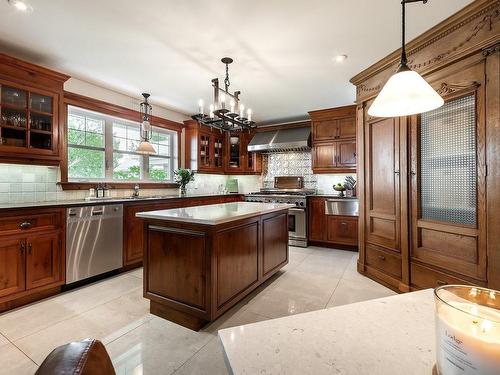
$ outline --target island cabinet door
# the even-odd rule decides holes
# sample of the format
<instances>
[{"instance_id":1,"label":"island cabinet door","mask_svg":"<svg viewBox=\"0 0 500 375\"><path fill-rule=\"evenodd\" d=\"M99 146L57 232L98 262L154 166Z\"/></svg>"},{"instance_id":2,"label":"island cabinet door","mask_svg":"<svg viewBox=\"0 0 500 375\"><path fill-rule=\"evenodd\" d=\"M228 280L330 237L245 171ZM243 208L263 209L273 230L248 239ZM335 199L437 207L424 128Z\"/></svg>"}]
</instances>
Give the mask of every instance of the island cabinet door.
<instances>
[{"instance_id":1,"label":"island cabinet door","mask_svg":"<svg viewBox=\"0 0 500 375\"><path fill-rule=\"evenodd\" d=\"M278 268L281 268L284 264L288 263L288 214L284 213L276 216L264 217L262 221L262 276L265 278Z\"/></svg>"},{"instance_id":2,"label":"island cabinet door","mask_svg":"<svg viewBox=\"0 0 500 375\"><path fill-rule=\"evenodd\" d=\"M232 301L238 301L237 296L256 285L259 281L258 268L259 234L259 221L255 219L245 224L238 224L237 226L224 229L217 233L215 240L216 255L215 266L215 283L216 309L224 311L233 304Z\"/></svg>"},{"instance_id":3,"label":"island cabinet door","mask_svg":"<svg viewBox=\"0 0 500 375\"><path fill-rule=\"evenodd\" d=\"M178 228L167 228L151 225L148 231L148 247L146 271L146 292L152 300L159 299L169 302L174 308L182 310L193 308L207 313L207 303L206 280L208 264L208 256L206 246L207 241L204 233Z\"/></svg>"}]
</instances>

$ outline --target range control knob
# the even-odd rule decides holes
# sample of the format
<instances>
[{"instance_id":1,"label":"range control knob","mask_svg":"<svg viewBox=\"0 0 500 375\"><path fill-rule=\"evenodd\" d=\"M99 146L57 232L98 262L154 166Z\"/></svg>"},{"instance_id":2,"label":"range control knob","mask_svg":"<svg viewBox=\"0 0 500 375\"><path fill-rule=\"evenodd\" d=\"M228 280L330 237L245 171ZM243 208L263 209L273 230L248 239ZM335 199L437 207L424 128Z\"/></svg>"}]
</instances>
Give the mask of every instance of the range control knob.
<instances>
[{"instance_id":1,"label":"range control knob","mask_svg":"<svg viewBox=\"0 0 500 375\"><path fill-rule=\"evenodd\" d=\"M304 202L300 202L300 206L304 206Z\"/></svg>"},{"instance_id":2,"label":"range control knob","mask_svg":"<svg viewBox=\"0 0 500 375\"><path fill-rule=\"evenodd\" d=\"M298 206L299 204L299 202L295 202L295 205Z\"/></svg>"}]
</instances>

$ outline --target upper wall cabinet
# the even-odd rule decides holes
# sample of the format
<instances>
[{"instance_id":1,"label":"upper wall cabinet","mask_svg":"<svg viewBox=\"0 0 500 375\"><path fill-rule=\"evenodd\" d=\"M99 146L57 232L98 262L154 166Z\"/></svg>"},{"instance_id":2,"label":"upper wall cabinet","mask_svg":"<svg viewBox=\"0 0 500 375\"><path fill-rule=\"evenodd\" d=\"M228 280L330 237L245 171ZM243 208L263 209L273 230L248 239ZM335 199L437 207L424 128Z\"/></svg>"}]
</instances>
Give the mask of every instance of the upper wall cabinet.
<instances>
[{"instance_id":1,"label":"upper wall cabinet","mask_svg":"<svg viewBox=\"0 0 500 375\"><path fill-rule=\"evenodd\" d=\"M346 106L342 107L315 111L309 112L312 122L312 143L313 169L314 173L356 173L356 106Z\"/></svg>"},{"instance_id":2,"label":"upper wall cabinet","mask_svg":"<svg viewBox=\"0 0 500 375\"><path fill-rule=\"evenodd\" d=\"M26 163L32 163L46 165L55 165L60 162L61 154L60 140L62 127L60 125L63 94L63 84L70 77L2 54L0 54L0 155L3 162Z\"/></svg>"},{"instance_id":3,"label":"upper wall cabinet","mask_svg":"<svg viewBox=\"0 0 500 375\"><path fill-rule=\"evenodd\" d=\"M261 155L254 153L249 153L247 147L254 133L242 132L229 133L222 131L199 124L193 120L185 121L186 127L186 167L202 173L227 174L261 174Z\"/></svg>"}]
</instances>

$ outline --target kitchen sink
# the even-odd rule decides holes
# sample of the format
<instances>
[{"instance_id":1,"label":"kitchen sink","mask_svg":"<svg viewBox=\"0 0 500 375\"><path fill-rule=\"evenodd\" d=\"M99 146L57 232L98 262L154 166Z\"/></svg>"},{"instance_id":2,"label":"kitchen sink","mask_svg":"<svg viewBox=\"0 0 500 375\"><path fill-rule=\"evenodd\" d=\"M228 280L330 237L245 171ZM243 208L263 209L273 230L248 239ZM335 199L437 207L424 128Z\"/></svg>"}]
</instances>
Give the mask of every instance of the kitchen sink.
<instances>
[{"instance_id":1,"label":"kitchen sink","mask_svg":"<svg viewBox=\"0 0 500 375\"><path fill-rule=\"evenodd\" d=\"M328 215L351 216L358 216L359 201L357 199L335 198L325 200L325 214Z\"/></svg>"}]
</instances>

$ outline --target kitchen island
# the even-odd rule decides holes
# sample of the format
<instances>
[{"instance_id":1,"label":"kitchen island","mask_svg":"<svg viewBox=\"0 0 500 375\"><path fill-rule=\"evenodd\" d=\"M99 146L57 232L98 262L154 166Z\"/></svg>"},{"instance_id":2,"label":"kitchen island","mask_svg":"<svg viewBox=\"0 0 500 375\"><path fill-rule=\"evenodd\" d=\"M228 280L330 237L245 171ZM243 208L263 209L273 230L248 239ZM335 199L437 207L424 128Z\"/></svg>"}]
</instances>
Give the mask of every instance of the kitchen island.
<instances>
[{"instance_id":1,"label":"kitchen island","mask_svg":"<svg viewBox=\"0 0 500 375\"><path fill-rule=\"evenodd\" d=\"M288 209L294 205L245 202L228 203L136 213L136 217L143 219L145 236L144 253L144 297L150 299L150 309L151 313L194 330L198 330L208 323L216 319L288 263Z\"/></svg>"}]
</instances>

